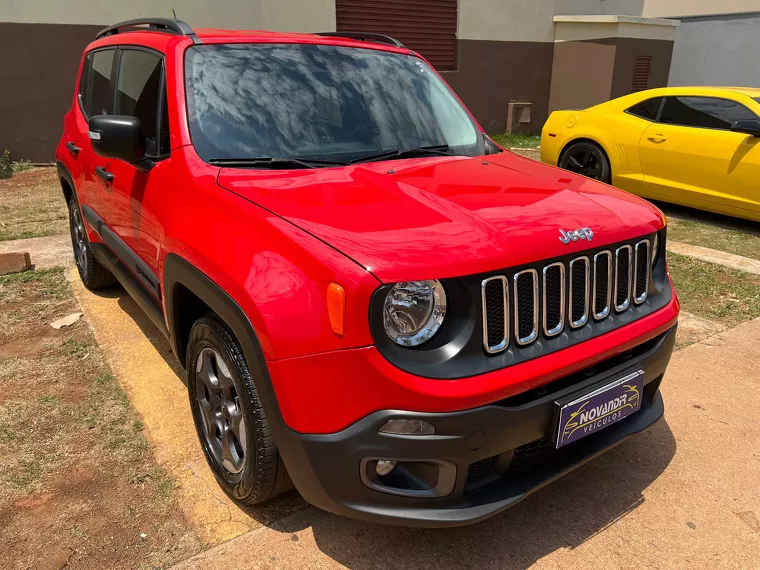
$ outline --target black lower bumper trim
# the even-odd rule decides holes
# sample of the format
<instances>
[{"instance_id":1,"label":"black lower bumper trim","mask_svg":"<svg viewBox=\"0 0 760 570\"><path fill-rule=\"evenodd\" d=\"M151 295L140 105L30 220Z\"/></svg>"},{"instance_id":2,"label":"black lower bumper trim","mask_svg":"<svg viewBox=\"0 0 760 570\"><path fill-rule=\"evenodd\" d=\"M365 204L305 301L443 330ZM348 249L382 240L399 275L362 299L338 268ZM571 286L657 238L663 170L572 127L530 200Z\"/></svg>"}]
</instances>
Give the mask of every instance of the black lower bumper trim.
<instances>
[{"instance_id":1,"label":"black lower bumper trim","mask_svg":"<svg viewBox=\"0 0 760 570\"><path fill-rule=\"evenodd\" d=\"M306 435L289 431L277 440L293 482L305 499L314 505L340 515L376 522L409 526L440 527L465 525L482 520L519 502L532 492L562 476L653 424L662 417L664 408L659 386L673 350L676 327L645 345L646 350L634 352L628 360L617 358L610 367L596 366L592 371L603 370L571 383L557 383L544 395L535 395L524 401L506 401L471 410L448 413L426 413L386 410L374 413L338 433L325 435ZM558 450L546 443L553 440L555 401L606 384L638 368L645 372L645 383L641 409L623 420ZM367 465L366 458L385 458L399 460L398 465L413 475L414 485L436 484L429 471L435 461L456 467L452 489L445 497L433 493L391 494L366 483L367 475L360 472L360 466ZM417 437L378 433L378 429L390 419L399 417L421 419L434 425L437 435ZM485 460L491 470L484 474L482 468L470 469L472 465ZM480 478L473 484L473 472Z\"/></svg>"}]
</instances>

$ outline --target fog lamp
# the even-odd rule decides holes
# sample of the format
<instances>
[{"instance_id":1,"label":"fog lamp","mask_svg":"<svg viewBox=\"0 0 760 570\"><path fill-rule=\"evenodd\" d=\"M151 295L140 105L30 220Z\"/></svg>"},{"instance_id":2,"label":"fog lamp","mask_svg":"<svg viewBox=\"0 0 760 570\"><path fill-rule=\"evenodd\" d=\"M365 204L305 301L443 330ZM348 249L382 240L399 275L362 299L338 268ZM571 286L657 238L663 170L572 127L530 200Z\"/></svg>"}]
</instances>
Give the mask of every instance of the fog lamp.
<instances>
[{"instance_id":1,"label":"fog lamp","mask_svg":"<svg viewBox=\"0 0 760 570\"><path fill-rule=\"evenodd\" d=\"M378 430L382 433L400 435L435 435L435 429L431 424L425 421L412 419L391 419Z\"/></svg>"},{"instance_id":2,"label":"fog lamp","mask_svg":"<svg viewBox=\"0 0 760 570\"><path fill-rule=\"evenodd\" d=\"M397 464L397 460L379 460L376 467L376 471L379 476L385 476L391 473L395 468Z\"/></svg>"}]
</instances>

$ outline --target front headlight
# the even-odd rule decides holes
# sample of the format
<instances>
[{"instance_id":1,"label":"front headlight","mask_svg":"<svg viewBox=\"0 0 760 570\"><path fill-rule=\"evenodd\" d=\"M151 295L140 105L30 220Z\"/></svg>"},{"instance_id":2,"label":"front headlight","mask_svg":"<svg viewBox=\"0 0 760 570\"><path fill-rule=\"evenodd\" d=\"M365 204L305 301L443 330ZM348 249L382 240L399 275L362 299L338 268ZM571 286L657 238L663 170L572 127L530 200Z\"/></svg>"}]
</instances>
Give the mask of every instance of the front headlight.
<instances>
[{"instance_id":1,"label":"front headlight","mask_svg":"<svg viewBox=\"0 0 760 570\"><path fill-rule=\"evenodd\" d=\"M389 292L384 302L383 315L383 322L386 333L395 343L404 346L418 346L433 337L440 328L446 314L446 296L442 284L437 280L405 282L396 284Z\"/></svg>"}]
</instances>

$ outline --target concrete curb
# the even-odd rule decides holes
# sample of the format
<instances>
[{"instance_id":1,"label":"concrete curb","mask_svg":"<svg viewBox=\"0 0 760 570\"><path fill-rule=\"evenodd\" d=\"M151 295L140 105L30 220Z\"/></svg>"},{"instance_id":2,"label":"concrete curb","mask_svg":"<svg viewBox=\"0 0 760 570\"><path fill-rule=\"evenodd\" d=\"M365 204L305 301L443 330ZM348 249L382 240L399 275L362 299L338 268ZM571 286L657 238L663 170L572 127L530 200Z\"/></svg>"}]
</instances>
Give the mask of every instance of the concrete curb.
<instances>
[{"instance_id":1,"label":"concrete curb","mask_svg":"<svg viewBox=\"0 0 760 570\"><path fill-rule=\"evenodd\" d=\"M697 259L750 273L760 275L760 261L741 256L703 247L677 242L670 242L666 245L668 251Z\"/></svg>"}]
</instances>

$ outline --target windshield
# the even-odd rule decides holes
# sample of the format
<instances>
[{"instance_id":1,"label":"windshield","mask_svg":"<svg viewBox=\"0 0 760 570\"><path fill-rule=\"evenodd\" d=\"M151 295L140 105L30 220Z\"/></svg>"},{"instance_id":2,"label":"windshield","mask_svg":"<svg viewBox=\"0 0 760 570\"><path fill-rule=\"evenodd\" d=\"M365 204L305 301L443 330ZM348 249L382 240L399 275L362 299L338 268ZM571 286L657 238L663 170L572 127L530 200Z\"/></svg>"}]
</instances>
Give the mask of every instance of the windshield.
<instances>
[{"instance_id":1,"label":"windshield","mask_svg":"<svg viewBox=\"0 0 760 570\"><path fill-rule=\"evenodd\" d=\"M368 49L302 44L231 44L198 46L188 49L186 59L186 86L190 131L195 148L203 160L269 158L317 159L347 162L390 151L433 146L445 148L446 153L475 156L484 153L484 141L473 121L446 85L425 62L415 56Z\"/></svg>"}]
</instances>

